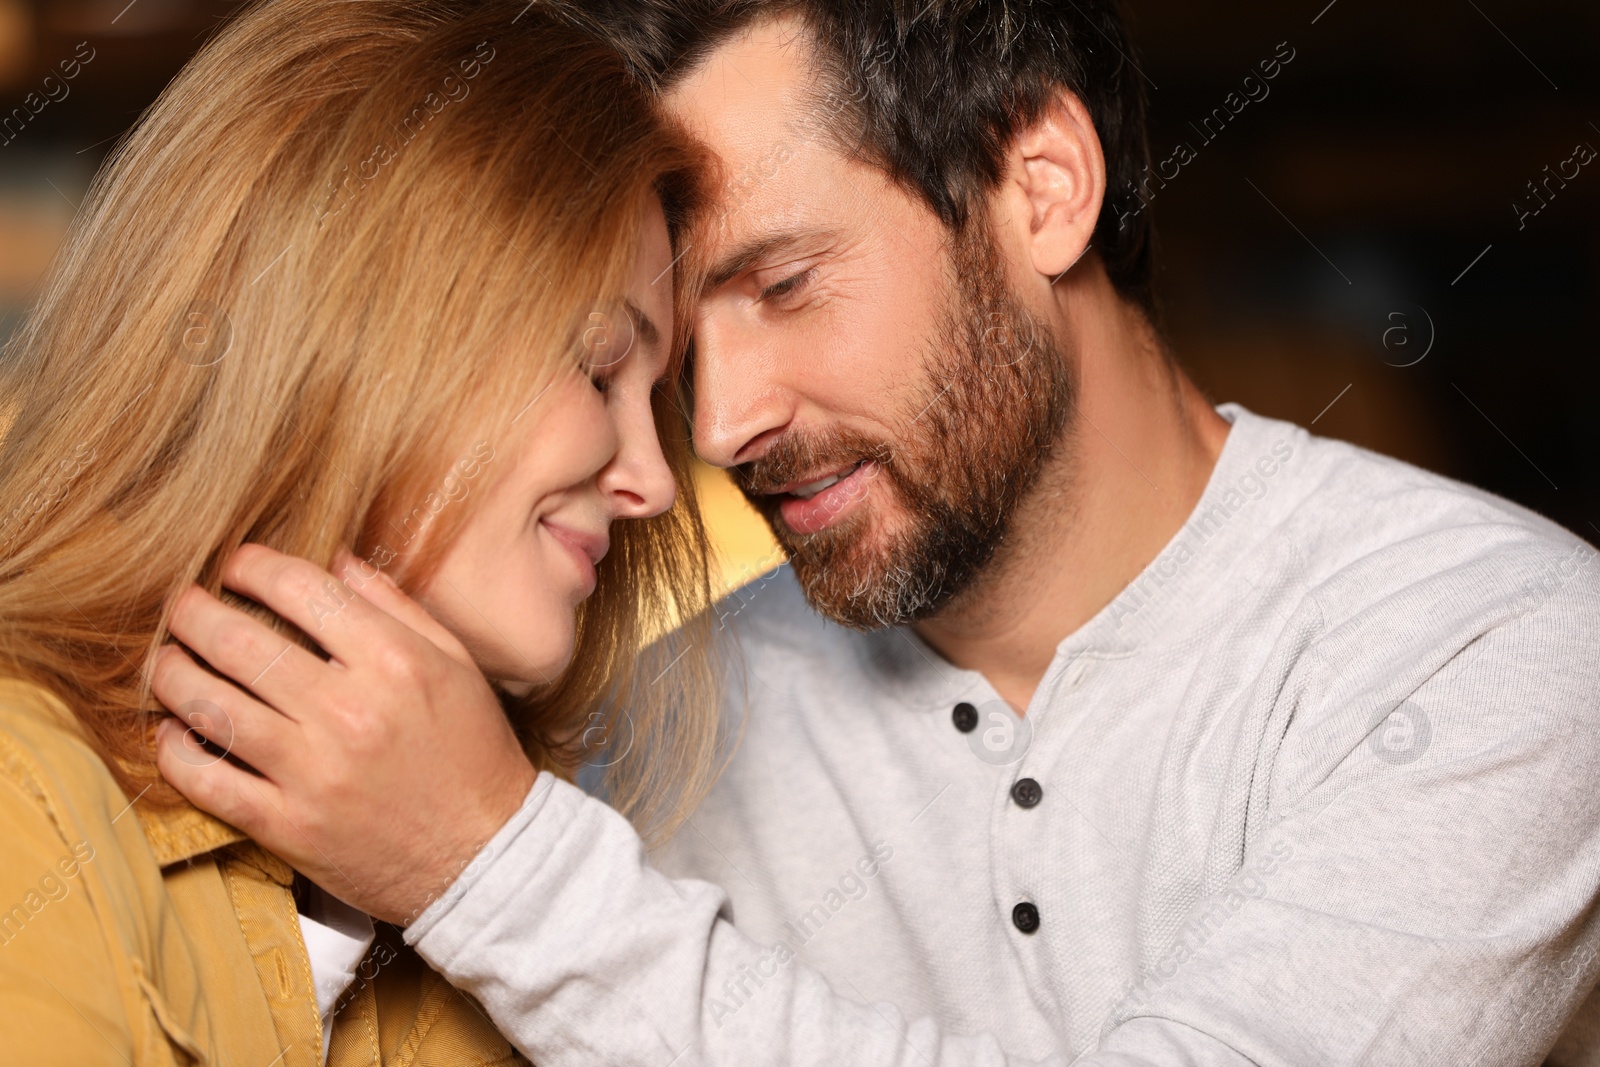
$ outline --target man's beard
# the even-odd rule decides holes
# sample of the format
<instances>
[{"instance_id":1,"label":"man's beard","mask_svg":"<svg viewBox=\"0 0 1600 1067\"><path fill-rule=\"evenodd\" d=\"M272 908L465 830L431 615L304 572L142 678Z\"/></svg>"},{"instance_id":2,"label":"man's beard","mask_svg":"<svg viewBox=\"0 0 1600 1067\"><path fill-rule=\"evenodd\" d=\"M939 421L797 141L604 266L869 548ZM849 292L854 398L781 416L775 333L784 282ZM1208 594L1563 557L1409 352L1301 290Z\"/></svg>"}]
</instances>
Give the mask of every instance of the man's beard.
<instances>
[{"instance_id":1,"label":"man's beard","mask_svg":"<svg viewBox=\"0 0 1600 1067\"><path fill-rule=\"evenodd\" d=\"M951 243L951 299L928 351L922 385L911 391L892 440L875 440L850 432L783 434L759 460L735 469L736 480L773 529L814 609L840 624L862 630L909 624L934 616L968 588L1005 542L1016 512L1068 430L1074 399L1074 368L1046 326L1030 315L1006 286L1004 266L981 222L974 220ZM815 534L797 535L784 524L773 489L866 459L876 464L857 477L885 478L906 513L894 530L865 507Z\"/></svg>"}]
</instances>

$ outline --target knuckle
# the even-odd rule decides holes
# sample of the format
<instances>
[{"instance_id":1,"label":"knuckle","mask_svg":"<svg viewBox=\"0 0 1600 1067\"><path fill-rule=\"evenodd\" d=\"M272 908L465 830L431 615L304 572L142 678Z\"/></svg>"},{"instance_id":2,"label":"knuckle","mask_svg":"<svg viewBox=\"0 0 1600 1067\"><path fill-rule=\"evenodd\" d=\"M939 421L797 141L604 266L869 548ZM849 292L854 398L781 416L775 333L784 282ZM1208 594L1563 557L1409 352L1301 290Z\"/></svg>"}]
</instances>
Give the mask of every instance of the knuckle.
<instances>
[{"instance_id":1,"label":"knuckle","mask_svg":"<svg viewBox=\"0 0 1600 1067\"><path fill-rule=\"evenodd\" d=\"M169 629L179 636L197 621L196 617L204 602L205 595L198 586L190 585L173 599L168 619Z\"/></svg>"},{"instance_id":2,"label":"knuckle","mask_svg":"<svg viewBox=\"0 0 1600 1067\"><path fill-rule=\"evenodd\" d=\"M347 805L360 796L363 779L361 775L354 773L353 765L346 761L341 761L332 768L328 782L328 793L333 802L324 807L330 809L337 808L342 804Z\"/></svg>"},{"instance_id":3,"label":"knuckle","mask_svg":"<svg viewBox=\"0 0 1600 1067\"><path fill-rule=\"evenodd\" d=\"M247 581L253 573L257 572L262 565L270 561L273 554L264 546L253 543L245 543L237 548L229 557L224 567L225 577L231 581Z\"/></svg>"},{"instance_id":4,"label":"knuckle","mask_svg":"<svg viewBox=\"0 0 1600 1067\"><path fill-rule=\"evenodd\" d=\"M387 724L381 717L369 713L362 707L346 715L344 722L346 742L351 753L358 756L369 756L383 750L388 733ZM350 763L336 760L329 774L330 780L348 785Z\"/></svg>"},{"instance_id":5,"label":"knuckle","mask_svg":"<svg viewBox=\"0 0 1600 1067\"><path fill-rule=\"evenodd\" d=\"M237 788L227 788L220 773L213 773L216 768L212 766L196 767L190 781L191 797L201 806L216 814L232 819L240 816Z\"/></svg>"},{"instance_id":6,"label":"knuckle","mask_svg":"<svg viewBox=\"0 0 1600 1067\"><path fill-rule=\"evenodd\" d=\"M302 560L286 557L276 562L271 569L267 584L270 591L286 599L299 601L317 597L323 593L326 576L317 568Z\"/></svg>"},{"instance_id":7,"label":"knuckle","mask_svg":"<svg viewBox=\"0 0 1600 1067\"><path fill-rule=\"evenodd\" d=\"M412 649L401 643L385 640L373 649L373 662L383 681L392 686L404 689L414 688L424 681L426 669Z\"/></svg>"},{"instance_id":8,"label":"knuckle","mask_svg":"<svg viewBox=\"0 0 1600 1067\"><path fill-rule=\"evenodd\" d=\"M297 836L303 836L306 840L317 842L325 839L329 828L329 821L324 814L329 805L312 803L295 805L287 809L283 818L294 830Z\"/></svg>"},{"instance_id":9,"label":"knuckle","mask_svg":"<svg viewBox=\"0 0 1600 1067\"><path fill-rule=\"evenodd\" d=\"M258 639L252 628L236 620L230 619L218 625L214 633L214 646L222 659L240 662L249 662L263 652Z\"/></svg>"},{"instance_id":10,"label":"knuckle","mask_svg":"<svg viewBox=\"0 0 1600 1067\"><path fill-rule=\"evenodd\" d=\"M216 815L254 838L263 837L263 823L257 810L256 799L246 794L246 788L237 781L222 782L220 776L203 775L201 777L215 777L218 781L213 791L214 796L209 804L203 803L199 806L207 807Z\"/></svg>"},{"instance_id":11,"label":"knuckle","mask_svg":"<svg viewBox=\"0 0 1600 1067\"><path fill-rule=\"evenodd\" d=\"M307 837L316 840L326 839L337 827L339 813L371 807L373 785L368 776L360 772L361 755L355 752L351 758L330 761L319 774L315 795L316 804L307 804L304 810L296 815L297 820L303 819L301 826Z\"/></svg>"},{"instance_id":12,"label":"knuckle","mask_svg":"<svg viewBox=\"0 0 1600 1067\"><path fill-rule=\"evenodd\" d=\"M176 751L163 755L160 768L166 778L197 806L231 822L237 814L226 805L220 775L208 772L214 768L197 766L186 761Z\"/></svg>"},{"instance_id":13,"label":"knuckle","mask_svg":"<svg viewBox=\"0 0 1600 1067\"><path fill-rule=\"evenodd\" d=\"M168 697L176 694L178 679L177 673L179 666L173 653L158 653L149 672L152 692L165 703Z\"/></svg>"},{"instance_id":14,"label":"knuckle","mask_svg":"<svg viewBox=\"0 0 1600 1067\"><path fill-rule=\"evenodd\" d=\"M331 752L348 751L359 753L369 751L376 733L379 728L365 701L359 697L351 697L338 700L330 709L330 718L336 732L337 744L331 747ZM337 780L344 771L344 763L336 758L328 760L324 770L324 777L331 782Z\"/></svg>"}]
</instances>

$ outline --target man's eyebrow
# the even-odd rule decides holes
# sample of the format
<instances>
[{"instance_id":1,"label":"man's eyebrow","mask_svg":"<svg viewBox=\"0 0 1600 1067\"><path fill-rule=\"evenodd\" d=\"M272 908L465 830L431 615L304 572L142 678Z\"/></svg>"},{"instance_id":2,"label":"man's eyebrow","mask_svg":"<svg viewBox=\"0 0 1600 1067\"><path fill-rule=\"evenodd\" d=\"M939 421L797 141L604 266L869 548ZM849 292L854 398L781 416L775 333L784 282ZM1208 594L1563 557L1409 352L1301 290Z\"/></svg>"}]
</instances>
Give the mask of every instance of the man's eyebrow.
<instances>
[{"instance_id":1,"label":"man's eyebrow","mask_svg":"<svg viewBox=\"0 0 1600 1067\"><path fill-rule=\"evenodd\" d=\"M826 229L785 230L784 231L759 235L744 242L715 262L706 272L703 291L713 291L762 260L795 247L832 238L833 231Z\"/></svg>"},{"instance_id":2,"label":"man's eyebrow","mask_svg":"<svg viewBox=\"0 0 1600 1067\"><path fill-rule=\"evenodd\" d=\"M627 311L634 322L639 336L647 345L654 347L659 344L662 336L659 327L648 315L631 300L625 299L624 304Z\"/></svg>"}]
</instances>

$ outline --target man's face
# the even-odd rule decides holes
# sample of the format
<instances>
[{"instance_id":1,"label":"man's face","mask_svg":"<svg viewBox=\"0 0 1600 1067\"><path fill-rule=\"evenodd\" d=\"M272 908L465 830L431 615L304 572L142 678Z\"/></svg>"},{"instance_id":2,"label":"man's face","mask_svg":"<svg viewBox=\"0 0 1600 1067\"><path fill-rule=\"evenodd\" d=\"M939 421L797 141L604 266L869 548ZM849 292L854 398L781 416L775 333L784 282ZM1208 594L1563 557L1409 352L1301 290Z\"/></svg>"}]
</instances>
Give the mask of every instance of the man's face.
<instances>
[{"instance_id":1,"label":"man's face","mask_svg":"<svg viewBox=\"0 0 1600 1067\"><path fill-rule=\"evenodd\" d=\"M1045 325L1013 298L1006 267L980 211L962 236L952 235L924 203L868 163L849 159L823 130L842 98L829 98L814 82L807 34L789 20L772 20L718 49L667 95L667 104L719 157L724 173L719 196L688 237L688 252L711 271L695 321L695 443L706 461L733 469L736 481L771 524L815 608L842 623L865 629L929 618L967 588L1004 540L1013 513L1063 432L1071 405L1071 366Z\"/></svg>"}]
</instances>

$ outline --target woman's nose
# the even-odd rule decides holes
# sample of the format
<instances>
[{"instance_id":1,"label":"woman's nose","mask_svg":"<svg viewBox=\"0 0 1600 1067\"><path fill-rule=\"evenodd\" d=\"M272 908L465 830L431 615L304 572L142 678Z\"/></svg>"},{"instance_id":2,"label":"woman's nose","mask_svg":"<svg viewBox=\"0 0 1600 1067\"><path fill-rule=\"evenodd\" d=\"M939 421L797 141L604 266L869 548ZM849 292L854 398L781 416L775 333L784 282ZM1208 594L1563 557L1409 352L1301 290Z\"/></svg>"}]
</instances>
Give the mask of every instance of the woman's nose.
<instances>
[{"instance_id":1,"label":"woman's nose","mask_svg":"<svg viewBox=\"0 0 1600 1067\"><path fill-rule=\"evenodd\" d=\"M646 406L643 411L633 413L619 428L619 447L617 453L601 473L599 483L602 491L611 503L616 518L646 518L661 514L671 508L676 496L677 486L671 470L664 457L652 412Z\"/></svg>"}]
</instances>

